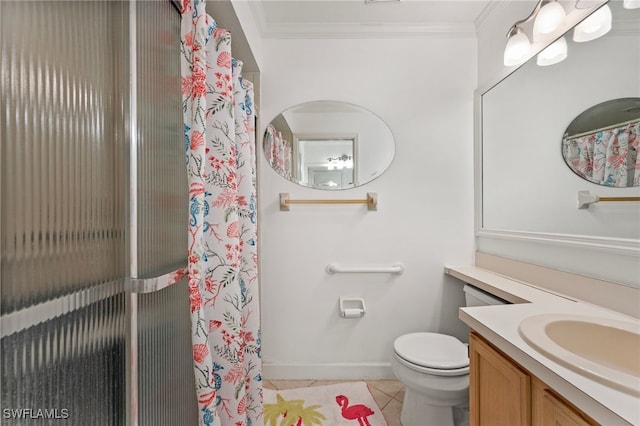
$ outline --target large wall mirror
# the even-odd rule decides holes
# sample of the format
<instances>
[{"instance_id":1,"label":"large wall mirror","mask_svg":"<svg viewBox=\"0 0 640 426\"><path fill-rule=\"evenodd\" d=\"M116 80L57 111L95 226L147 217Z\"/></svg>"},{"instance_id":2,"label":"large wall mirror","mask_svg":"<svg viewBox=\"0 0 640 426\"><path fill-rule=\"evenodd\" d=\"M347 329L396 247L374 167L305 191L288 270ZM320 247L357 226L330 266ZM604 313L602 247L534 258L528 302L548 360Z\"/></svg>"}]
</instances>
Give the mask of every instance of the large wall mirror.
<instances>
[{"instance_id":1,"label":"large wall mirror","mask_svg":"<svg viewBox=\"0 0 640 426\"><path fill-rule=\"evenodd\" d=\"M264 135L263 148L267 162L275 171L286 179L303 186L317 189L330 190L348 189L363 185L381 175L390 165L394 156L395 148L394 138L388 126L377 116L363 107L348 103L336 101L314 101L290 107L273 119L267 127Z\"/></svg>"},{"instance_id":2,"label":"large wall mirror","mask_svg":"<svg viewBox=\"0 0 640 426\"><path fill-rule=\"evenodd\" d=\"M563 157L563 139L573 120L586 111L594 111L595 106L614 100L640 97L640 9L624 9L622 0L609 2L613 17L613 26L608 34L595 40L579 43L573 41L571 31L564 36L568 44L568 57L562 62L549 66L537 66L535 57L482 95L482 207L481 230L500 230L513 232L575 235L632 241L640 239L640 202L597 203L584 210L577 209L577 192L587 190L598 196L635 197L640 195L640 188L636 186L613 187L589 181L572 170ZM623 109L634 109L635 105L625 105ZM580 131L599 130L591 127ZM613 124L602 122L603 127Z\"/></svg>"}]
</instances>

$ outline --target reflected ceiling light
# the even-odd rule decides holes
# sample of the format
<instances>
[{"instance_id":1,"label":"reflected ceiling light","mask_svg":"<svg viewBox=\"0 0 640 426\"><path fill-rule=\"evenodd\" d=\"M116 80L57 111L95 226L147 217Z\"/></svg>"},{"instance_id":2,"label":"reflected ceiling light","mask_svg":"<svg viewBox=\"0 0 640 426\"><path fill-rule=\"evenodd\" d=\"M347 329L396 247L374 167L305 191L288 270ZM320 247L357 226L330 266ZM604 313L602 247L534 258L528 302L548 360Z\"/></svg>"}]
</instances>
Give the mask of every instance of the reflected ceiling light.
<instances>
[{"instance_id":1,"label":"reflected ceiling light","mask_svg":"<svg viewBox=\"0 0 640 426\"><path fill-rule=\"evenodd\" d=\"M640 0L624 0L623 3L623 7L626 9L635 9L640 8Z\"/></svg>"},{"instance_id":2,"label":"reflected ceiling light","mask_svg":"<svg viewBox=\"0 0 640 426\"><path fill-rule=\"evenodd\" d=\"M513 66L522 64L527 59L531 49L531 45L529 39L521 28L517 26L513 26L509 32L507 44L504 53L504 66Z\"/></svg>"},{"instance_id":3,"label":"reflected ceiling light","mask_svg":"<svg viewBox=\"0 0 640 426\"><path fill-rule=\"evenodd\" d=\"M345 162L349 160L352 160L353 157L346 154L342 154L341 156L327 158L327 159L329 162L336 161L341 161Z\"/></svg>"},{"instance_id":4,"label":"reflected ceiling light","mask_svg":"<svg viewBox=\"0 0 640 426\"><path fill-rule=\"evenodd\" d=\"M564 8L556 0L542 0L540 9L536 14L533 29L533 37L534 41L542 40L546 36L550 35L560 27L564 23L566 16Z\"/></svg>"},{"instance_id":5,"label":"reflected ceiling light","mask_svg":"<svg viewBox=\"0 0 640 426\"><path fill-rule=\"evenodd\" d=\"M585 19L575 27L573 37L574 42L584 42L596 39L604 35L611 30L612 24L612 16L611 9L606 4L600 8Z\"/></svg>"},{"instance_id":6,"label":"reflected ceiling light","mask_svg":"<svg viewBox=\"0 0 640 426\"><path fill-rule=\"evenodd\" d=\"M345 168L353 168L353 157L346 154L336 157L331 157L327 158L328 162L327 168L330 170L334 170L336 169L341 170Z\"/></svg>"},{"instance_id":7,"label":"reflected ceiling light","mask_svg":"<svg viewBox=\"0 0 640 426\"><path fill-rule=\"evenodd\" d=\"M537 56L536 64L540 66L547 66L555 64L564 60L567 56L567 44L566 39L562 37L547 47L541 52Z\"/></svg>"}]
</instances>

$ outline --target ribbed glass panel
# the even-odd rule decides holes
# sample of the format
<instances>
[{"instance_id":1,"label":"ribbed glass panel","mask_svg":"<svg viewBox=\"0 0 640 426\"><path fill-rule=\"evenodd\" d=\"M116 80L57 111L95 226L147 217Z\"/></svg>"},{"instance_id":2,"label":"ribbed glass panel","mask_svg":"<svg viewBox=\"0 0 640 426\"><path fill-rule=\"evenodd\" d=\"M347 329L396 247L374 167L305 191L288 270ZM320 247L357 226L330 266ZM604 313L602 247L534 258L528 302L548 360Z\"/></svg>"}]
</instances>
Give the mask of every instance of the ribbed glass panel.
<instances>
[{"instance_id":1,"label":"ribbed glass panel","mask_svg":"<svg viewBox=\"0 0 640 426\"><path fill-rule=\"evenodd\" d=\"M179 74L179 15L169 2L137 2L137 116L134 122L138 135L137 187L138 199L137 235L128 235L128 167L127 152L129 72L128 3L116 1L4 1L0 1L0 174L1 322L2 378L0 407L17 410L1 424L60 424L60 417L68 417L70 425L118 425L126 423L126 336L130 326L127 296L123 289L128 265L128 238L137 240L139 276L158 276L186 263L187 182L185 173ZM184 281L159 292L139 295L138 336L138 403L140 424L197 424L187 289ZM38 416L26 422L12 417Z\"/></svg>"},{"instance_id":2,"label":"ribbed glass panel","mask_svg":"<svg viewBox=\"0 0 640 426\"><path fill-rule=\"evenodd\" d=\"M139 422L140 426L179 425L198 425L198 420L191 343L191 325L189 311L188 287L185 278L179 282L158 292L138 295L138 314Z\"/></svg>"},{"instance_id":3,"label":"ribbed glass panel","mask_svg":"<svg viewBox=\"0 0 640 426\"><path fill-rule=\"evenodd\" d=\"M181 104L180 54L180 15L169 1L159 2L137 2L137 46L138 174L138 276L143 277L157 276L177 268L186 266L188 186L185 166L183 120Z\"/></svg>"},{"instance_id":4,"label":"ribbed glass panel","mask_svg":"<svg viewBox=\"0 0 640 426\"><path fill-rule=\"evenodd\" d=\"M2 338L0 348L2 355L2 382L0 398L3 425L122 425L124 417L125 388L125 297L123 281L111 283L118 294L52 320L44 322L20 332Z\"/></svg>"},{"instance_id":5,"label":"ribbed glass panel","mask_svg":"<svg viewBox=\"0 0 640 426\"><path fill-rule=\"evenodd\" d=\"M67 425L121 425L124 418L126 313L124 286L127 263L125 249L125 109L128 85L127 72L127 27L126 2L0 1L0 171L0 267L1 355L1 390L2 424L60 424L60 418L68 417Z\"/></svg>"},{"instance_id":6,"label":"ribbed glass panel","mask_svg":"<svg viewBox=\"0 0 640 426\"><path fill-rule=\"evenodd\" d=\"M1 188L2 310L3 314L94 285L124 277L124 234L123 141L114 130L124 127L118 92L123 89L119 71L123 66L121 46L114 45L114 34L122 34L118 2L0 1L1 121Z\"/></svg>"}]
</instances>

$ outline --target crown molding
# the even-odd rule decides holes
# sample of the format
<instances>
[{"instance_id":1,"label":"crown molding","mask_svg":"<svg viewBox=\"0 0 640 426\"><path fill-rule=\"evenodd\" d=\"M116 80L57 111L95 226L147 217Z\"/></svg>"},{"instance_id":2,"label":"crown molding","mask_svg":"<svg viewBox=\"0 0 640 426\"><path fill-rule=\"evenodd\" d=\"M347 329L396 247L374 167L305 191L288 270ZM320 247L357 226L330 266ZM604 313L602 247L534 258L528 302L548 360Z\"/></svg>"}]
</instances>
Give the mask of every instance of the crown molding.
<instances>
[{"instance_id":1,"label":"crown molding","mask_svg":"<svg viewBox=\"0 0 640 426\"><path fill-rule=\"evenodd\" d=\"M504 13L507 8L508 0L493 0L489 2L479 15L474 22L475 26L476 32L478 36L492 26L492 22L496 22L493 18L499 16Z\"/></svg>"},{"instance_id":2,"label":"crown molding","mask_svg":"<svg viewBox=\"0 0 640 426\"><path fill-rule=\"evenodd\" d=\"M265 39L307 39L364 38L439 38L476 38L475 26L471 24L467 25L435 24L375 23L368 24L356 23L297 23L293 24L272 24L266 25L262 34Z\"/></svg>"},{"instance_id":3,"label":"crown molding","mask_svg":"<svg viewBox=\"0 0 640 426\"><path fill-rule=\"evenodd\" d=\"M266 30L266 17L264 9L263 2L261 1L249 1L249 6L253 16L255 24L257 25L260 34L263 38Z\"/></svg>"},{"instance_id":4,"label":"crown molding","mask_svg":"<svg viewBox=\"0 0 640 426\"><path fill-rule=\"evenodd\" d=\"M249 1L250 9L261 36L265 39L320 39L343 38L461 38L476 38L477 28L485 22L487 17L492 16L495 10L502 8L510 0L493 0L489 2L478 18L471 24L433 23L398 23L380 22L366 23L356 22L328 23L268 23L266 17L263 1Z\"/></svg>"}]
</instances>

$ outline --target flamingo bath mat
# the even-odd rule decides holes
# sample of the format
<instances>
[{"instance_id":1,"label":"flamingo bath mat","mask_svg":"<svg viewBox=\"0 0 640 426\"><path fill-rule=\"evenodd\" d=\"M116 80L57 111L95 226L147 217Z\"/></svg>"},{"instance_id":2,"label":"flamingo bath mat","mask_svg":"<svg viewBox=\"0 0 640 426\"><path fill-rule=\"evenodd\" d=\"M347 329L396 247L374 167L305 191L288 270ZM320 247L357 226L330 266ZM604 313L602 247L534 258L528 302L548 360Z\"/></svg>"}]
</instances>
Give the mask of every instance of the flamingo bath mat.
<instances>
[{"instance_id":1,"label":"flamingo bath mat","mask_svg":"<svg viewBox=\"0 0 640 426\"><path fill-rule=\"evenodd\" d=\"M388 426L381 411L375 402L365 382L349 382L331 385L281 390L264 389L264 426Z\"/></svg>"}]
</instances>

